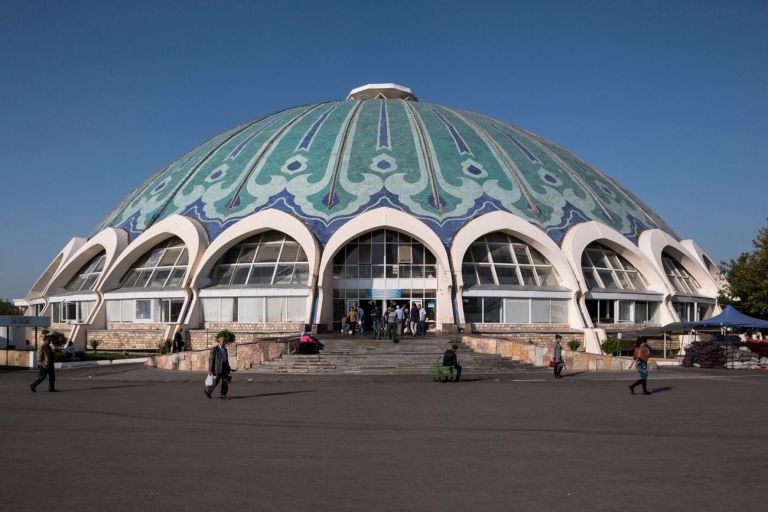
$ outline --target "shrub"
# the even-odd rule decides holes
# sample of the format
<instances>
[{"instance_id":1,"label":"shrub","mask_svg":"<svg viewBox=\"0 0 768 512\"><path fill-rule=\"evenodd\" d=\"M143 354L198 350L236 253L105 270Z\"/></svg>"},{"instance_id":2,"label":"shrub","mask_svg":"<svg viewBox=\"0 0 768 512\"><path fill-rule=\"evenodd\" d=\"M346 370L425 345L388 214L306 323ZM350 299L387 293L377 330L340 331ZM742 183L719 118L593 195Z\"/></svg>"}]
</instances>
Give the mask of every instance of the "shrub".
<instances>
[{"instance_id":1,"label":"shrub","mask_svg":"<svg viewBox=\"0 0 768 512\"><path fill-rule=\"evenodd\" d=\"M225 340L225 345L229 344L234 343L236 338L235 334L230 331L225 329L220 331L216 334L215 338L217 341L219 337L223 337Z\"/></svg>"},{"instance_id":2,"label":"shrub","mask_svg":"<svg viewBox=\"0 0 768 512\"><path fill-rule=\"evenodd\" d=\"M68 339L62 332L55 331L47 335L50 339L53 346L56 351L61 350L63 346L67 343Z\"/></svg>"},{"instance_id":3,"label":"shrub","mask_svg":"<svg viewBox=\"0 0 768 512\"><path fill-rule=\"evenodd\" d=\"M573 351L577 351L581 344L579 340L573 339L571 339L567 344L569 348Z\"/></svg>"},{"instance_id":4,"label":"shrub","mask_svg":"<svg viewBox=\"0 0 768 512\"><path fill-rule=\"evenodd\" d=\"M89 342L94 352L96 352L98 347L101 343L101 340L95 339L91 340Z\"/></svg>"},{"instance_id":5,"label":"shrub","mask_svg":"<svg viewBox=\"0 0 768 512\"><path fill-rule=\"evenodd\" d=\"M168 339L166 339L158 343L157 349L160 354L165 354L170 353L172 345L172 340Z\"/></svg>"},{"instance_id":6,"label":"shrub","mask_svg":"<svg viewBox=\"0 0 768 512\"><path fill-rule=\"evenodd\" d=\"M609 336L606 340L601 343L601 347L603 354L608 355L618 356L621 354L620 345L620 340L614 336Z\"/></svg>"}]
</instances>

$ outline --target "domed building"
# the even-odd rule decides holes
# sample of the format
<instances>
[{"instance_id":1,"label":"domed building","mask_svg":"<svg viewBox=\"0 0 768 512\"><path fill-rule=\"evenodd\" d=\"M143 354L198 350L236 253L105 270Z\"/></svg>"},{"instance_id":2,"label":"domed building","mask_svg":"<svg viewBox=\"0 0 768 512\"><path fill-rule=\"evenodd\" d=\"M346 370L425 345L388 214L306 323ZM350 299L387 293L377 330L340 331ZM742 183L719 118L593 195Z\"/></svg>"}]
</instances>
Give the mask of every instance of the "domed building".
<instances>
[{"instance_id":1,"label":"domed building","mask_svg":"<svg viewBox=\"0 0 768 512\"><path fill-rule=\"evenodd\" d=\"M424 304L431 330L500 332L527 337L532 333L566 333L584 340L588 351L599 352L599 342L608 332L703 318L717 312L715 266L693 240L683 240L631 192L569 151L524 129L480 114L418 101L410 89L394 84L372 84L352 90L347 99L291 108L257 119L213 137L149 177L106 216L89 238L73 238L58 254L22 302L30 312L50 316L55 327L82 345L88 339L100 339L104 348L150 349L182 327L190 329L194 346L203 346L209 333L224 328L256 337L259 333L296 332L308 324L321 331L335 329L350 305Z\"/></svg>"}]
</instances>

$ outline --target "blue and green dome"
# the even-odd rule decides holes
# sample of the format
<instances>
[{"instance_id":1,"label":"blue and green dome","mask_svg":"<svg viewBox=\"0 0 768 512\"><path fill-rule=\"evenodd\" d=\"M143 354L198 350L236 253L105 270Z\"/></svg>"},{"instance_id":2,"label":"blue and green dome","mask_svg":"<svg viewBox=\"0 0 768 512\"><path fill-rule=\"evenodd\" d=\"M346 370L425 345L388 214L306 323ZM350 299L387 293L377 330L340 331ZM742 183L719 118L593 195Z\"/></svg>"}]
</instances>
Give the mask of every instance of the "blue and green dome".
<instances>
[{"instance_id":1,"label":"blue and green dome","mask_svg":"<svg viewBox=\"0 0 768 512\"><path fill-rule=\"evenodd\" d=\"M558 244L570 225L593 220L606 224L634 241L643 230L657 227L675 236L671 229L629 191L570 152L527 131L483 115L438 105L401 99L350 99L287 109L237 127L212 138L153 175L127 197L100 223L99 230L109 226L126 229L132 239L160 220L176 213L199 220L206 228L211 240L233 223L257 211L273 208L293 214L307 224L322 245L341 224L362 212L386 205L401 210L426 222L448 246L456 232L471 218L496 210L510 212L540 227Z\"/></svg>"}]
</instances>

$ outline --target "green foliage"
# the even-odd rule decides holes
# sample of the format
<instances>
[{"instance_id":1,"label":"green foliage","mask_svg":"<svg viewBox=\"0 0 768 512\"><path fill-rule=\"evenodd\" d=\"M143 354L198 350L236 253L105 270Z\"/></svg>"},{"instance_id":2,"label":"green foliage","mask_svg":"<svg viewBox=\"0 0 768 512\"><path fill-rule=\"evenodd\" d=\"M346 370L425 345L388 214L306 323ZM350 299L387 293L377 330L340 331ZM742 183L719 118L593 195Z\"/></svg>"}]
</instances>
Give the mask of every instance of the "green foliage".
<instances>
[{"instance_id":1,"label":"green foliage","mask_svg":"<svg viewBox=\"0 0 768 512\"><path fill-rule=\"evenodd\" d=\"M226 330L222 330L217 333L215 338L217 341L219 337L223 337L225 340L225 345L229 344L234 343L236 338L235 334L230 331L225 329Z\"/></svg>"},{"instance_id":2,"label":"green foliage","mask_svg":"<svg viewBox=\"0 0 768 512\"><path fill-rule=\"evenodd\" d=\"M97 339L93 339L89 341L89 343L92 348L94 352L96 352L99 345L101 344L101 340Z\"/></svg>"},{"instance_id":3,"label":"green foliage","mask_svg":"<svg viewBox=\"0 0 768 512\"><path fill-rule=\"evenodd\" d=\"M9 301L4 299L0 299L0 315L8 315L12 316L17 315L22 315L20 309L15 306Z\"/></svg>"},{"instance_id":4,"label":"green foliage","mask_svg":"<svg viewBox=\"0 0 768 512\"><path fill-rule=\"evenodd\" d=\"M66 344L68 340L66 336L62 332L55 331L47 335L50 339L53 346L55 350L60 350Z\"/></svg>"},{"instance_id":5,"label":"green foliage","mask_svg":"<svg viewBox=\"0 0 768 512\"><path fill-rule=\"evenodd\" d=\"M609 336L606 340L601 343L601 347L603 354L608 355L618 356L621 354L620 341L617 337L613 336Z\"/></svg>"},{"instance_id":6,"label":"green foliage","mask_svg":"<svg viewBox=\"0 0 768 512\"><path fill-rule=\"evenodd\" d=\"M170 353L172 345L172 340L170 339L166 339L160 342L159 342L157 347L158 353L163 354L165 354Z\"/></svg>"},{"instance_id":7,"label":"green foliage","mask_svg":"<svg viewBox=\"0 0 768 512\"><path fill-rule=\"evenodd\" d=\"M577 351L581 344L579 340L573 339L571 339L567 344L569 348L573 351Z\"/></svg>"},{"instance_id":8,"label":"green foliage","mask_svg":"<svg viewBox=\"0 0 768 512\"><path fill-rule=\"evenodd\" d=\"M763 227L758 232L757 236L753 241L753 251L741 253L737 258L721 264L720 269L723 276L728 282L727 286L720 294L719 300L721 304L730 304L739 309L742 313L752 316L768 319L768 227Z\"/></svg>"}]
</instances>

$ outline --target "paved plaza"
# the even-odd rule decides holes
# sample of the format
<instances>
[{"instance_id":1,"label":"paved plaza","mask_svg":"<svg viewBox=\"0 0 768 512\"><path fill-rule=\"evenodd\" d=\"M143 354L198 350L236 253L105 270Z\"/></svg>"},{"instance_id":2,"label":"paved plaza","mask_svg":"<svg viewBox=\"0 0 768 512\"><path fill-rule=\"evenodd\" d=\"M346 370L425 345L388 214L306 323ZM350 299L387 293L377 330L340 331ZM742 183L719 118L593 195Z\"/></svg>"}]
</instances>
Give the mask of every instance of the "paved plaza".
<instances>
[{"instance_id":1,"label":"paved plaza","mask_svg":"<svg viewBox=\"0 0 768 512\"><path fill-rule=\"evenodd\" d=\"M2 510L112 510L425 511L439 510L516 511L553 511L766 510L768 375L764 373L674 369L652 372L649 383L653 396L630 396L627 387L635 373L579 373L555 382L546 370L524 370L498 378L486 377L457 384L440 384L416 377L275 377L237 373L227 401L206 399L202 391L203 375L126 366L58 371L60 393L48 394L44 383L35 395L27 389L35 374L29 371L0 371L0 457L3 482L0 492Z\"/></svg>"}]
</instances>

